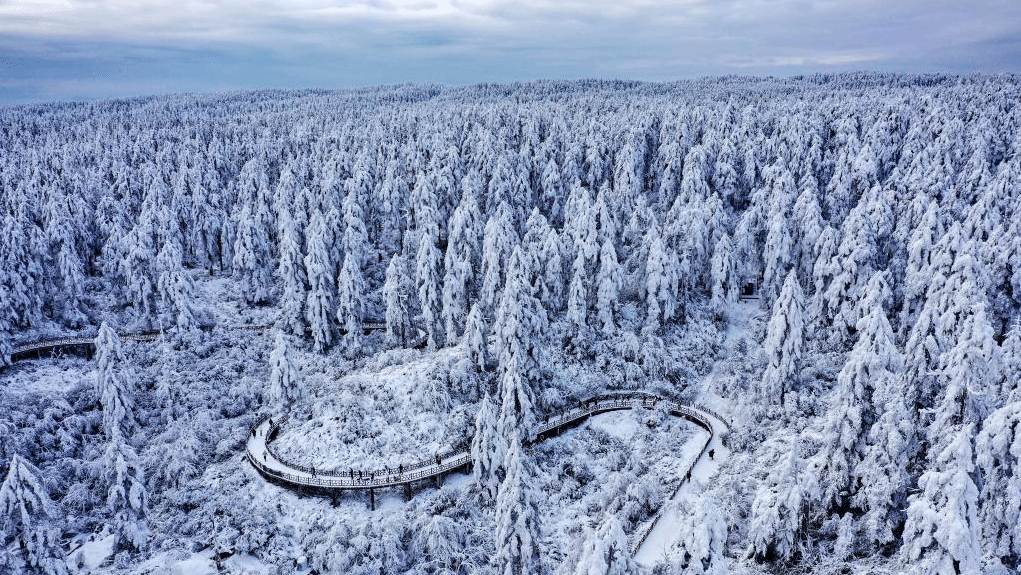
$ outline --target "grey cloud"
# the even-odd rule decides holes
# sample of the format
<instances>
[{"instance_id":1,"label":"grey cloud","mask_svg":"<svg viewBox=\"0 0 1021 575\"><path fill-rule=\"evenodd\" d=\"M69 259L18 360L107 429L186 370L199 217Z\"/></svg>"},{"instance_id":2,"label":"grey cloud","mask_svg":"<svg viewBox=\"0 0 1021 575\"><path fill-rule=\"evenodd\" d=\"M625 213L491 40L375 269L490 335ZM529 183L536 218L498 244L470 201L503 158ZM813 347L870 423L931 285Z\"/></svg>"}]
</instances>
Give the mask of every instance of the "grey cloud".
<instances>
[{"instance_id":1,"label":"grey cloud","mask_svg":"<svg viewBox=\"0 0 1021 575\"><path fill-rule=\"evenodd\" d=\"M49 94L75 90L76 64L107 84L81 84L81 96L116 94L116 84L135 90L150 84L161 91L177 77L183 89L234 87L345 86L412 81L468 82L525 79L547 76L572 77L606 76L658 80L697 75L737 73L779 74L858 69L917 71L1021 71L1021 2L992 0L845 0L599 0L595 1L503 0L223 0L182 4L179 0L152 0L138 5L129 0L52 0L59 10L33 10L18 0L0 0L0 43L0 54L19 65L0 63L0 80L66 80ZM10 83L0 86L0 101L21 101L32 87ZM159 83L145 84L146 67L160 69Z\"/></svg>"}]
</instances>

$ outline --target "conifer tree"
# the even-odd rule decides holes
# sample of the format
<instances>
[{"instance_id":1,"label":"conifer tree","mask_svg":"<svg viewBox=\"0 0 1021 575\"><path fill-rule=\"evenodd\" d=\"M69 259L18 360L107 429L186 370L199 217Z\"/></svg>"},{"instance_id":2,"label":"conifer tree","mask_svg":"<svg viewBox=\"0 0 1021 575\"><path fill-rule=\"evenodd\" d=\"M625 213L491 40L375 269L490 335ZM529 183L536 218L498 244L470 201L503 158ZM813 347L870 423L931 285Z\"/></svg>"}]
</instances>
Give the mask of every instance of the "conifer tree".
<instances>
[{"instance_id":1,"label":"conifer tree","mask_svg":"<svg viewBox=\"0 0 1021 575\"><path fill-rule=\"evenodd\" d=\"M680 519L679 531L680 537L669 553L675 571L680 575L725 575L727 571L725 552L727 540L727 523L714 504L709 493L702 493L697 496L689 495L680 499L675 509Z\"/></svg>"},{"instance_id":2,"label":"conifer tree","mask_svg":"<svg viewBox=\"0 0 1021 575\"><path fill-rule=\"evenodd\" d=\"M519 440L515 438L511 440L504 465L506 470L506 475L499 487L496 504L496 553L494 557L494 563L500 575L514 575L539 572L539 557L538 540L539 534L538 511L532 485L534 474L530 460L523 454Z\"/></svg>"},{"instance_id":3,"label":"conifer tree","mask_svg":"<svg viewBox=\"0 0 1021 575\"><path fill-rule=\"evenodd\" d=\"M748 535L751 555L759 559L773 558L787 561L804 552L804 534L810 506L818 497L819 486L813 474L808 471L800 453L799 441L795 438L786 457L773 469L764 483L759 487L752 504Z\"/></svg>"},{"instance_id":4,"label":"conifer tree","mask_svg":"<svg viewBox=\"0 0 1021 575\"><path fill-rule=\"evenodd\" d=\"M440 284L441 274L441 255L435 244L435 228L430 228L420 239L415 276L422 315L422 324L425 329L429 349L436 349L440 347L442 334L441 313L441 288Z\"/></svg>"},{"instance_id":5,"label":"conifer tree","mask_svg":"<svg viewBox=\"0 0 1021 575\"><path fill-rule=\"evenodd\" d=\"M280 240L279 250L280 256L276 274L281 286L279 326L290 335L304 336L304 323L303 308L307 290L306 276L301 249L302 241L297 223L288 215L284 215L281 221L279 236Z\"/></svg>"},{"instance_id":6,"label":"conifer tree","mask_svg":"<svg viewBox=\"0 0 1021 575\"><path fill-rule=\"evenodd\" d=\"M619 519L613 515L607 514L597 528L588 534L585 541L583 551L575 570L575 575L628 575L637 573L638 569L630 553L628 542Z\"/></svg>"},{"instance_id":7,"label":"conifer tree","mask_svg":"<svg viewBox=\"0 0 1021 575\"><path fill-rule=\"evenodd\" d=\"M301 374L298 367L291 357L292 351L288 336L278 329L275 338L275 345L270 356L270 377L267 398L274 412L284 411L304 398L304 392Z\"/></svg>"},{"instance_id":8,"label":"conifer tree","mask_svg":"<svg viewBox=\"0 0 1021 575\"><path fill-rule=\"evenodd\" d=\"M263 227L261 219L253 209L246 203L242 208L238 218L237 238L234 247L234 257L232 265L235 274L240 276L242 292L248 304L261 304L268 301L272 282L272 266L269 242L266 231Z\"/></svg>"},{"instance_id":9,"label":"conifer tree","mask_svg":"<svg viewBox=\"0 0 1021 575\"><path fill-rule=\"evenodd\" d=\"M623 281L622 272L616 256L616 252L610 240L605 240L600 255L600 263L599 274L597 278L597 297L596 301L597 317L600 329L604 335L610 335L615 332L614 313L622 281Z\"/></svg>"},{"instance_id":10,"label":"conifer tree","mask_svg":"<svg viewBox=\"0 0 1021 575\"><path fill-rule=\"evenodd\" d=\"M343 326L343 341L346 352L351 355L361 347L362 325L365 307L365 297L366 287L361 268L357 262L358 258L349 251L337 280L337 319L339 324Z\"/></svg>"},{"instance_id":11,"label":"conifer tree","mask_svg":"<svg viewBox=\"0 0 1021 575\"><path fill-rule=\"evenodd\" d=\"M103 409L103 426L108 439L112 439L115 433L129 434L134 430L135 424L133 412L134 407L133 388L133 375L121 349L121 341L115 332L104 322L100 328L95 341L96 355L96 387Z\"/></svg>"},{"instance_id":12,"label":"conifer tree","mask_svg":"<svg viewBox=\"0 0 1021 575\"><path fill-rule=\"evenodd\" d=\"M530 293L528 279L530 272L527 268L527 261L520 246L516 246L508 263L507 282L501 298L494 327L496 338L495 352L499 364L500 398L501 403L499 425L500 436L506 441L516 438L523 442L528 441L535 422L534 408L535 396L532 385L540 379L538 354L541 347L541 339L548 321L541 305Z\"/></svg>"},{"instance_id":13,"label":"conifer tree","mask_svg":"<svg viewBox=\"0 0 1021 575\"><path fill-rule=\"evenodd\" d=\"M503 464L505 456L505 443L499 436L497 427L498 415L496 407L486 392L479 406L475 422L475 430L471 446L472 472L476 484L485 498L491 501L495 500L500 482L498 472L503 469Z\"/></svg>"},{"instance_id":14,"label":"conifer tree","mask_svg":"<svg viewBox=\"0 0 1021 575\"><path fill-rule=\"evenodd\" d=\"M1021 557L1021 402L1015 399L991 413L986 419L976 439L976 462L983 479L980 494L980 516L983 526L983 542L986 553L999 558Z\"/></svg>"},{"instance_id":15,"label":"conifer tree","mask_svg":"<svg viewBox=\"0 0 1021 575\"><path fill-rule=\"evenodd\" d=\"M785 280L783 288L773 307L772 315L767 328L766 338L763 344L768 363L763 374L759 398L762 403L784 405L786 401L786 394L799 385L801 365L805 338L804 311L804 298L796 274L792 271Z\"/></svg>"},{"instance_id":16,"label":"conifer tree","mask_svg":"<svg viewBox=\"0 0 1021 575\"><path fill-rule=\"evenodd\" d=\"M145 519L147 511L147 493L145 487L144 471L133 446L129 444L118 429L110 439L103 457L103 480L108 486L106 503L113 520L111 527L116 537L115 548L141 550L149 537Z\"/></svg>"},{"instance_id":17,"label":"conifer tree","mask_svg":"<svg viewBox=\"0 0 1021 575\"><path fill-rule=\"evenodd\" d=\"M334 287L333 264L328 246L328 232L323 214L317 209L311 217L306 235L306 254L304 260L306 273L310 284L306 306L306 319L311 329L315 350L321 353L332 344L333 338Z\"/></svg>"},{"instance_id":18,"label":"conifer tree","mask_svg":"<svg viewBox=\"0 0 1021 575\"><path fill-rule=\"evenodd\" d=\"M717 243L714 249L711 267L712 297L712 303L719 310L736 302L739 292L739 281L737 275L737 265L732 244L729 236L725 233Z\"/></svg>"},{"instance_id":19,"label":"conifer tree","mask_svg":"<svg viewBox=\"0 0 1021 575\"><path fill-rule=\"evenodd\" d=\"M186 332L196 329L201 326L208 313L205 309L201 307L195 295L195 288L193 279L183 268L182 256L178 245L170 241L165 243L157 258L157 268L158 272L157 287L161 297L162 307L165 312L172 315L177 328L182 332Z\"/></svg>"},{"instance_id":20,"label":"conifer tree","mask_svg":"<svg viewBox=\"0 0 1021 575\"><path fill-rule=\"evenodd\" d=\"M448 240L445 257L442 299L442 316L447 343L452 346L461 336L468 309L470 290L476 278L476 266L481 223L481 217L472 184L464 183L461 201L453 213L449 223Z\"/></svg>"},{"instance_id":21,"label":"conifer tree","mask_svg":"<svg viewBox=\"0 0 1021 575\"><path fill-rule=\"evenodd\" d=\"M392 345L408 346L412 333L411 318L408 299L411 288L411 281L408 276L406 263L400 254L396 254L391 259L386 274L386 278L383 288L383 296L386 307L387 336Z\"/></svg>"},{"instance_id":22,"label":"conifer tree","mask_svg":"<svg viewBox=\"0 0 1021 575\"><path fill-rule=\"evenodd\" d=\"M486 224L484 233L482 257L483 271L483 282L480 294L480 299L487 310L491 308L496 303L499 289L505 282L505 269L506 261L514 246L518 244L518 237L514 227L510 206L505 203L501 203Z\"/></svg>"},{"instance_id":23,"label":"conifer tree","mask_svg":"<svg viewBox=\"0 0 1021 575\"><path fill-rule=\"evenodd\" d=\"M16 453L11 459L6 477L0 487L0 535L0 542L6 547L8 540L13 539L24 553L27 566L47 575L65 575L68 571L59 539L59 533L52 524L56 512L42 481L40 471Z\"/></svg>"},{"instance_id":24,"label":"conifer tree","mask_svg":"<svg viewBox=\"0 0 1021 575\"><path fill-rule=\"evenodd\" d=\"M488 357L488 341L489 327L477 302L472 306L467 318L465 332L463 337L467 350L469 360L479 372L485 371Z\"/></svg>"},{"instance_id":25,"label":"conifer tree","mask_svg":"<svg viewBox=\"0 0 1021 575\"><path fill-rule=\"evenodd\" d=\"M972 442L974 430L972 423L958 426L932 446L931 464L918 480L919 493L910 497L901 552L912 573L949 575L981 573L982 552L980 542L979 503L979 491L972 477L975 468Z\"/></svg>"},{"instance_id":26,"label":"conifer tree","mask_svg":"<svg viewBox=\"0 0 1021 575\"><path fill-rule=\"evenodd\" d=\"M871 471L861 465L868 448L866 441L880 407L875 404L873 397L878 387L887 393L896 389L901 363L883 306L889 294L884 272L877 272L869 284L869 290L863 299L867 301L868 315L857 322L858 338L837 378L837 387L823 426L817 471L823 486L823 504L830 507L843 505L845 494L854 499L858 494L855 472L868 475ZM885 445L870 449L883 449ZM881 459L884 454L875 454ZM887 454L896 457L897 453Z\"/></svg>"},{"instance_id":27,"label":"conifer tree","mask_svg":"<svg viewBox=\"0 0 1021 575\"><path fill-rule=\"evenodd\" d=\"M654 224L646 237L646 241L649 245L648 256L645 266L645 289L647 310L645 325L642 331L648 334L655 334L665 322L673 317L676 307L676 285L677 281L676 272L671 259L655 225Z\"/></svg>"}]
</instances>

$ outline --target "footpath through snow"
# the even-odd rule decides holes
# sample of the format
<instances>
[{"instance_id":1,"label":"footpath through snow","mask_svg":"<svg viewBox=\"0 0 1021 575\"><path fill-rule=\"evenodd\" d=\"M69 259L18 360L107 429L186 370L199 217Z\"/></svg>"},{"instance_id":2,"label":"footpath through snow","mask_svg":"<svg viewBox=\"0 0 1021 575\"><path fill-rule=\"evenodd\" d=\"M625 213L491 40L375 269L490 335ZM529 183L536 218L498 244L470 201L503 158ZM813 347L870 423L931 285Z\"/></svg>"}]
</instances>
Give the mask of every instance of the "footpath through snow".
<instances>
[{"instance_id":1,"label":"footpath through snow","mask_svg":"<svg viewBox=\"0 0 1021 575\"><path fill-rule=\"evenodd\" d=\"M667 552L679 541L681 520L676 506L667 504L662 507L657 522L641 545L634 553L636 562L643 567L650 568L666 558ZM718 471L731 452L723 443L721 434L716 433L712 437L706 449L706 453L712 450L714 457L703 456L696 462L691 471L691 480L682 482L669 501L679 501L690 495L693 485L704 486ZM747 320L757 309L758 301L737 303L732 309L722 357L729 357L733 346L739 338L747 332ZM727 414L731 411L728 402L713 392L719 360L704 379L697 397L697 402L712 409L718 413Z\"/></svg>"}]
</instances>

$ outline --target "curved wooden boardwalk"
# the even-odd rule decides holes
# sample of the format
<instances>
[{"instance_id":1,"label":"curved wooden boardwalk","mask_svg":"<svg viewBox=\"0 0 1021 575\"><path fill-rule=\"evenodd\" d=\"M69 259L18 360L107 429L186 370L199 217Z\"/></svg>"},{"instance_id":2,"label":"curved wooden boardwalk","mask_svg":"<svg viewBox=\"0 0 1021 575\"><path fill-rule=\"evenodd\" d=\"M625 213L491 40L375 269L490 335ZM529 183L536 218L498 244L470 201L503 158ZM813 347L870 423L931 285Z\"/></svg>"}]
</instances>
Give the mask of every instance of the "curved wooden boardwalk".
<instances>
[{"instance_id":1,"label":"curved wooden boardwalk","mask_svg":"<svg viewBox=\"0 0 1021 575\"><path fill-rule=\"evenodd\" d=\"M291 488L335 493L350 490L368 490L374 502L374 490L402 486L408 496L413 483L431 480L437 484L448 473L461 469L470 469L472 462L469 445L459 446L406 466L368 470L355 470L318 469L285 459L275 452L271 443L289 416L264 418L250 432L246 446L246 457L256 470L270 481ZM596 414L639 407L653 409L665 402L668 413L688 420L707 431L708 437L684 473L679 473L670 497L689 480L693 469L706 455L714 443L721 444L720 433L730 427L725 419L705 406L688 404L641 392L603 394L578 403L570 408L546 415L529 436L529 443L533 444L556 435ZM95 349L95 334L83 334L16 345L11 352L11 362L46 355L85 352L90 359ZM662 516L658 512L631 534L631 552L637 552ZM160 330L118 334L123 342L153 342L161 336ZM385 322L368 318L363 324L365 333L386 330ZM271 327L267 325L232 326L225 329L263 331Z\"/></svg>"},{"instance_id":2,"label":"curved wooden boardwalk","mask_svg":"<svg viewBox=\"0 0 1021 575\"><path fill-rule=\"evenodd\" d=\"M336 493L351 490L368 490L374 506L374 490L402 486L408 495L412 484L432 480L437 484L446 474L459 469L468 469L472 464L470 448L452 449L408 465L366 470L317 469L283 458L273 449L272 442L289 417L285 416L264 418L250 431L246 447L246 457L256 470L270 481L284 486L301 490ZM571 408L545 416L530 435L530 443L534 444L574 426L595 414L641 407L650 409L659 407L665 402L668 413L688 420L707 431L708 437L689 467L680 473L672 494L689 479L692 469L707 453L712 443L720 441L720 433L730 427L725 419L707 407L670 400L656 395L632 392L600 395L581 402ZM637 551L659 520L659 513L632 534L632 552Z\"/></svg>"},{"instance_id":3,"label":"curved wooden boardwalk","mask_svg":"<svg viewBox=\"0 0 1021 575\"><path fill-rule=\"evenodd\" d=\"M95 341L97 331L57 338L48 339L16 345L12 349L10 359L11 363L23 360L65 354L79 354L83 353L90 359L95 350ZM121 333L117 334L122 341L139 343L152 342L158 339L162 332L158 330ZM363 323L363 329L366 334L377 331L383 331L387 328L385 321L377 319L366 319ZM224 327L225 330L248 331L263 331L270 329L273 325L245 325Z\"/></svg>"}]
</instances>

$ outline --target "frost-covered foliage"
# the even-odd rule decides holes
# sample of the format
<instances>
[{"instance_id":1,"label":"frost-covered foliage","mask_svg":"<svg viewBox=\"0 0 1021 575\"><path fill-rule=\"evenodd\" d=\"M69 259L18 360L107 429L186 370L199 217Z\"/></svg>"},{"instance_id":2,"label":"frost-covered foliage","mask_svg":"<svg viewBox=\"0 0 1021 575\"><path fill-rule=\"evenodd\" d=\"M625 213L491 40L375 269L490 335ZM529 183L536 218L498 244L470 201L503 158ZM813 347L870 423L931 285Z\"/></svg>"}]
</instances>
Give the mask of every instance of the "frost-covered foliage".
<instances>
[{"instance_id":1,"label":"frost-covered foliage","mask_svg":"<svg viewBox=\"0 0 1021 575\"><path fill-rule=\"evenodd\" d=\"M8 541L13 540L23 553L26 565L48 575L60 575L68 572L60 545L57 531L52 523L54 513L52 502L43 485L39 470L16 455L11 460L5 480L0 485L0 514L3 518L3 543L6 548ZM13 572L18 568L12 558L5 558L0 566L6 565Z\"/></svg>"},{"instance_id":2,"label":"frost-covered foliage","mask_svg":"<svg viewBox=\"0 0 1021 575\"><path fill-rule=\"evenodd\" d=\"M108 324L124 331L165 330L157 346L118 341L109 326L99 330L96 363L74 357L5 366L0 378L0 472L16 457L36 464L43 491L55 499L47 524L89 550L116 535L115 571L125 572L183 549L254 555L277 571L294 570L298 548L318 572L494 572L499 541L493 510L472 482L421 491L406 504L365 511L354 495L336 509L267 485L238 458L265 399L290 396L301 373L310 419L293 418L278 445L302 456L296 430L329 446L335 461L366 460L419 460L455 443L467 446L481 397L489 393L490 470L479 482L492 495L505 477L503 459L515 436L522 441L537 418L607 389L637 389L710 403L733 422L720 481L704 488L726 523L725 564L736 571L865 571L1019 569L1017 408L1021 358L1021 203L1021 88L1016 77L848 74L775 79L724 78L667 84L585 81L447 87L410 85L347 91L273 91L4 108L0 119L0 364L9 364L16 344ZM599 452L613 463L540 461L545 518L570 517L570 524L536 526L534 572L570 572L577 566L584 522L610 512L629 534L663 484L643 478L641 460L617 465L613 450ZM718 530L699 532L689 523L675 558L717 553ZM244 327L269 325L286 334L289 351L274 353L272 339ZM30 557L8 544L6 551L0 571L15 571ZM649 446L610 444L622 452L651 453ZM563 447L526 447L552 459ZM734 301L748 283L759 300ZM385 318L386 335L361 327ZM678 559L670 568L696 570L697 562Z\"/></svg>"},{"instance_id":3,"label":"frost-covered foliage","mask_svg":"<svg viewBox=\"0 0 1021 575\"><path fill-rule=\"evenodd\" d=\"M288 337L283 332L277 331L275 339L275 346L270 356L269 388L266 395L274 412L280 412L302 400L304 396L303 384L299 368L292 356L291 347L288 342Z\"/></svg>"},{"instance_id":4,"label":"frost-covered foliage","mask_svg":"<svg viewBox=\"0 0 1021 575\"><path fill-rule=\"evenodd\" d=\"M499 575L511 575L536 572L540 567L538 542L539 534L537 502L532 481L534 474L532 464L527 455L523 455L520 442L515 438L511 440L504 464L506 475L499 488L496 500L496 553L492 559Z\"/></svg>"},{"instance_id":5,"label":"frost-covered foliage","mask_svg":"<svg viewBox=\"0 0 1021 575\"><path fill-rule=\"evenodd\" d=\"M620 522L615 516L609 515L602 520L598 527L587 535L583 552L575 571L575 575L628 575L636 572L637 568L630 554L627 540Z\"/></svg>"},{"instance_id":6,"label":"frost-covered foliage","mask_svg":"<svg viewBox=\"0 0 1021 575\"><path fill-rule=\"evenodd\" d=\"M805 339L804 298L800 285L795 273L791 271L784 282L783 287L774 305L763 346L768 359L767 366L763 374L758 398L762 403L784 406L787 393L799 385L803 360L803 351Z\"/></svg>"},{"instance_id":7,"label":"frost-covered foliage","mask_svg":"<svg viewBox=\"0 0 1021 575\"><path fill-rule=\"evenodd\" d=\"M498 412L487 393L480 403L476 414L474 431L471 448L473 478L481 493L490 500L495 500L500 478L499 473L503 468L503 462L505 458L505 442L498 434Z\"/></svg>"},{"instance_id":8,"label":"frost-covered foliage","mask_svg":"<svg viewBox=\"0 0 1021 575\"><path fill-rule=\"evenodd\" d=\"M726 558L727 521L715 505L712 498L704 493L690 492L685 496L671 504L681 518L679 539L668 555L676 573L680 575L724 575L728 572Z\"/></svg>"}]
</instances>

